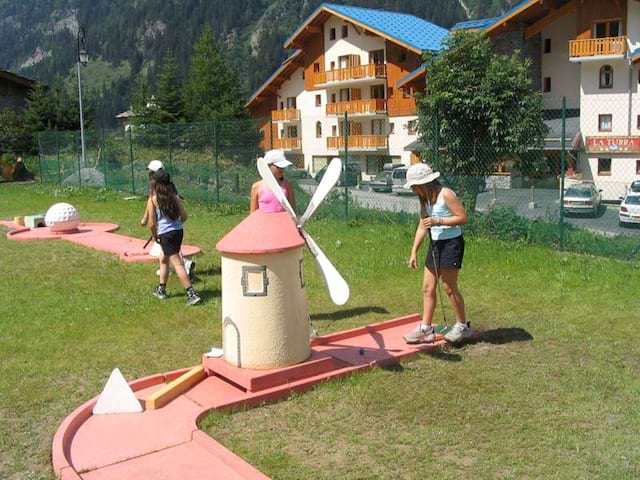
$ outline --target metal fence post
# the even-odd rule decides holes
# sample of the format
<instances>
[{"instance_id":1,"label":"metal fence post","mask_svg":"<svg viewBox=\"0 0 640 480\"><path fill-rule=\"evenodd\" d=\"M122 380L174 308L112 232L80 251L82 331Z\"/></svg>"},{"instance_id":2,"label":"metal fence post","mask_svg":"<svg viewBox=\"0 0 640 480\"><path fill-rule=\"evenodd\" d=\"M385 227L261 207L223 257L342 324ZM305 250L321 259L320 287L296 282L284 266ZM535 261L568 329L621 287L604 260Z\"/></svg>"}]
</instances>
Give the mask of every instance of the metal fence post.
<instances>
[{"instance_id":1,"label":"metal fence post","mask_svg":"<svg viewBox=\"0 0 640 480\"><path fill-rule=\"evenodd\" d=\"M437 110L434 117L434 123L433 130L434 128L433 137L433 168L439 169L439 142L440 138L439 118Z\"/></svg>"},{"instance_id":2,"label":"metal fence post","mask_svg":"<svg viewBox=\"0 0 640 480\"><path fill-rule=\"evenodd\" d=\"M218 134L217 123L215 120L213 123L214 130L213 147L214 164L215 168L216 194L216 202L219 203L220 201L220 174L219 169L218 146Z\"/></svg>"},{"instance_id":3,"label":"metal fence post","mask_svg":"<svg viewBox=\"0 0 640 480\"><path fill-rule=\"evenodd\" d=\"M77 156L78 176L78 184L80 188L82 186L81 173L81 165L80 154L78 150L78 132L76 132L75 135L76 156Z\"/></svg>"},{"instance_id":4,"label":"metal fence post","mask_svg":"<svg viewBox=\"0 0 640 480\"><path fill-rule=\"evenodd\" d=\"M59 137L59 132L56 128L55 132L56 144L56 152L58 168L58 175L59 185L62 185L61 170L60 154Z\"/></svg>"},{"instance_id":5,"label":"metal fence post","mask_svg":"<svg viewBox=\"0 0 640 480\"><path fill-rule=\"evenodd\" d=\"M129 154L130 160L131 174L131 178L132 192L135 196L135 185L134 172L133 159L132 138L131 130L130 128L128 132L129 140Z\"/></svg>"},{"instance_id":6,"label":"metal fence post","mask_svg":"<svg viewBox=\"0 0 640 480\"><path fill-rule=\"evenodd\" d=\"M101 144L100 148L101 154L100 158L101 158L103 164L104 180L104 184L105 188L108 184L107 173L107 165L106 150L104 138L104 128L101 128L100 133L101 131L101 138L100 140Z\"/></svg>"},{"instance_id":7,"label":"metal fence post","mask_svg":"<svg viewBox=\"0 0 640 480\"><path fill-rule=\"evenodd\" d=\"M348 220L348 186L347 177L348 155L348 149L349 131L348 114L345 110L344 117L344 143L345 159L343 175L345 199L345 220Z\"/></svg>"},{"instance_id":8,"label":"metal fence post","mask_svg":"<svg viewBox=\"0 0 640 480\"><path fill-rule=\"evenodd\" d=\"M564 197L565 175L565 154L566 132L566 97L562 97L562 108L561 141L560 164L560 213L559 235L560 249L564 251Z\"/></svg>"},{"instance_id":9,"label":"metal fence post","mask_svg":"<svg viewBox=\"0 0 640 480\"><path fill-rule=\"evenodd\" d=\"M40 184L44 183L43 182L43 177L42 164L41 153L41 149L39 149L38 154L39 167L40 179Z\"/></svg>"}]
</instances>

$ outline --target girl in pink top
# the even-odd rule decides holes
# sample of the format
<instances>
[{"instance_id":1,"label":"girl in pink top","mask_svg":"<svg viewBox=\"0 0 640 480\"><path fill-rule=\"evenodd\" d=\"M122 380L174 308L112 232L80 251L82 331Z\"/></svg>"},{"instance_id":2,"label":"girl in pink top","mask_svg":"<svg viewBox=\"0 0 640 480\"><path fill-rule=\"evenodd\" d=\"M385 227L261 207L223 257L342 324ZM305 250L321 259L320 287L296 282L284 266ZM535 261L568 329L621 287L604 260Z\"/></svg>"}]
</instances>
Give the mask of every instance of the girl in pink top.
<instances>
[{"instance_id":1,"label":"girl in pink top","mask_svg":"<svg viewBox=\"0 0 640 480\"><path fill-rule=\"evenodd\" d=\"M270 150L264 156L265 161L278 181L290 204L295 210L295 195L292 187L284 178L284 169L293 164L285 158L283 150ZM252 184L250 199L250 214L259 208L262 211L271 213L284 211L284 209L276 197L262 180Z\"/></svg>"}]
</instances>

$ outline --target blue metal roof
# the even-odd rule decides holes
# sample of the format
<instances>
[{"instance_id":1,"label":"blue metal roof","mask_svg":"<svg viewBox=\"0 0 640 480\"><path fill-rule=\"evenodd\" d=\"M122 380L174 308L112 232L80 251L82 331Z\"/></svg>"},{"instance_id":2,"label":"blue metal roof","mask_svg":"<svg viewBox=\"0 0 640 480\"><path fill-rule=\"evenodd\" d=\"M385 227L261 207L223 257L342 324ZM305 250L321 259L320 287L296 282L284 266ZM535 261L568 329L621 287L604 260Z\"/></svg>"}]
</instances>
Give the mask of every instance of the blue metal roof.
<instances>
[{"instance_id":1,"label":"blue metal roof","mask_svg":"<svg viewBox=\"0 0 640 480\"><path fill-rule=\"evenodd\" d=\"M443 42L448 34L448 30L413 15L401 13L335 4L324 3L320 6L328 10L352 19L390 37L421 51L436 51L440 49Z\"/></svg>"},{"instance_id":2,"label":"blue metal roof","mask_svg":"<svg viewBox=\"0 0 640 480\"><path fill-rule=\"evenodd\" d=\"M634 60L638 57L640 57L640 48L636 48L631 54L631 58Z\"/></svg>"},{"instance_id":3,"label":"blue metal roof","mask_svg":"<svg viewBox=\"0 0 640 480\"><path fill-rule=\"evenodd\" d=\"M452 31L458 30L477 29L483 29L491 25L497 21L499 17L494 17L492 18L480 19L461 22L454 24L451 28Z\"/></svg>"}]
</instances>

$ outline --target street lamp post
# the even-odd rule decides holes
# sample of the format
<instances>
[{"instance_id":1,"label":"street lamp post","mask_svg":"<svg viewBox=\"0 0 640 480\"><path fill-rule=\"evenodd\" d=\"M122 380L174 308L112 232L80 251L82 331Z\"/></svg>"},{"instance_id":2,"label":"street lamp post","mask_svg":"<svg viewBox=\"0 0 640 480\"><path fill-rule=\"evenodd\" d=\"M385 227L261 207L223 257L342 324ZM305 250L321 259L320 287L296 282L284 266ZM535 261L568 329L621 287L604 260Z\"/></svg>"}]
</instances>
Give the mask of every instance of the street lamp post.
<instances>
[{"instance_id":1,"label":"street lamp post","mask_svg":"<svg viewBox=\"0 0 640 480\"><path fill-rule=\"evenodd\" d=\"M81 162L82 167L86 166L85 141L84 132L83 109L82 99L81 76L80 65L85 66L88 62L88 54L86 48L86 36L84 27L80 27L77 36L77 71L78 83L79 101L80 123L82 158L81 156L82 164ZM78 172L79 178L80 180L80 172Z\"/></svg>"}]
</instances>

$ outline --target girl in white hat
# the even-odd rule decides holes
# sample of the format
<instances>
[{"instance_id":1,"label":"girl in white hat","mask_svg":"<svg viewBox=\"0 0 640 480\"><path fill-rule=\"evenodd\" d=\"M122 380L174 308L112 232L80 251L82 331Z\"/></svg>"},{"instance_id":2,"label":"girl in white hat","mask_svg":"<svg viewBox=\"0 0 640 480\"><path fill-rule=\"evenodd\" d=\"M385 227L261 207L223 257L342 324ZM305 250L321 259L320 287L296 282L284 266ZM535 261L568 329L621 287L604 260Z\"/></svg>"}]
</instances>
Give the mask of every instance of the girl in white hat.
<instances>
[{"instance_id":1,"label":"girl in white hat","mask_svg":"<svg viewBox=\"0 0 640 480\"><path fill-rule=\"evenodd\" d=\"M420 200L420 221L417 228L409 260L409 268L417 269L417 253L426 235L430 234L430 242L425 264L423 286L423 313L421 323L411 332L403 337L407 343L422 343L435 341L435 336L432 321L437 299L437 277L441 277L447 294L455 312L457 322L445 336L446 340L453 343L462 341L471 335L470 323L466 321L464 299L458 287L458 277L462 264L464 253L464 240L460 226L467 223L467 216L464 208L454 191L441 185L438 180L440 173L434 171L428 164L420 163L410 167L407 172L405 188L411 188Z\"/></svg>"},{"instance_id":2,"label":"girl in white hat","mask_svg":"<svg viewBox=\"0 0 640 480\"><path fill-rule=\"evenodd\" d=\"M293 188L284 178L284 170L293 164L287 160L282 150L270 150L265 155L264 159L266 163L270 168L273 174L278 181L291 206L295 209L295 196ZM250 214L258 209L267 212L278 212L285 211L277 198L266 185L263 181L258 181L253 184L251 188L250 201Z\"/></svg>"}]
</instances>

